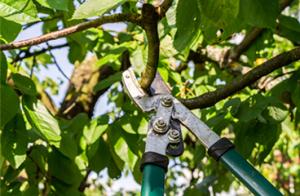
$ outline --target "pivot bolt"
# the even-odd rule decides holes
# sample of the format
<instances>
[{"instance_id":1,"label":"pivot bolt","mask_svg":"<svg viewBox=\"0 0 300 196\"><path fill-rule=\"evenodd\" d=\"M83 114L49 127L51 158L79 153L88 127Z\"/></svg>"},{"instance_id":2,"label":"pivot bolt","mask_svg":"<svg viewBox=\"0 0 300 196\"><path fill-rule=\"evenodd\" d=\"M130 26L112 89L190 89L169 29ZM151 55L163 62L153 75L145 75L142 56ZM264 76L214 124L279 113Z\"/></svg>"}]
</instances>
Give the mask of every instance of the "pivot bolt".
<instances>
[{"instance_id":1,"label":"pivot bolt","mask_svg":"<svg viewBox=\"0 0 300 196\"><path fill-rule=\"evenodd\" d=\"M163 97L162 100L162 105L166 107L171 107L173 102L172 98L167 96L165 97Z\"/></svg>"},{"instance_id":2,"label":"pivot bolt","mask_svg":"<svg viewBox=\"0 0 300 196\"><path fill-rule=\"evenodd\" d=\"M161 134L166 132L167 128L167 123L161 118L159 118L155 120L154 123L153 127L154 131Z\"/></svg>"},{"instance_id":3,"label":"pivot bolt","mask_svg":"<svg viewBox=\"0 0 300 196\"><path fill-rule=\"evenodd\" d=\"M180 132L178 131L179 130L171 129L168 135L169 140L171 144L178 144L180 141Z\"/></svg>"}]
</instances>

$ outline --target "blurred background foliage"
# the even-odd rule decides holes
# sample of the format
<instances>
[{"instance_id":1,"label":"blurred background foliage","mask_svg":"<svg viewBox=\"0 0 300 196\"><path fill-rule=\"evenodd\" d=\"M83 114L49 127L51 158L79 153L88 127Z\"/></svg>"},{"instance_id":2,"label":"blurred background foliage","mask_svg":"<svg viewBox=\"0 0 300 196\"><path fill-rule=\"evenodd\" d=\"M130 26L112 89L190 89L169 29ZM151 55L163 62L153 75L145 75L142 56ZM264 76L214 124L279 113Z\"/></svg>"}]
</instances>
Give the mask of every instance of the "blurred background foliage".
<instances>
[{"instance_id":1,"label":"blurred background foliage","mask_svg":"<svg viewBox=\"0 0 300 196\"><path fill-rule=\"evenodd\" d=\"M120 81L122 71L131 65L139 76L147 60L147 40L142 29L134 24L124 22L122 30L111 30L101 26L72 34L54 45L50 43L39 47L27 47L20 49L1 52L1 124L1 153L0 157L1 177L1 195L95 195L120 194L133 195L138 194L139 190L116 189L108 192L113 182L122 176L132 175L136 183L141 183L140 161L144 148L148 117L139 111L124 93ZM224 86L240 75L273 57L300 45L300 8L299 1L253 0L206 1L202 0L175 0L164 18L159 22L160 52L158 71L170 86L175 97L190 98ZM250 86L208 108L194 110L195 114L210 126L213 131L234 141L237 150L271 181L285 195L300 195L300 62L295 62L279 69ZM143 2L119 0L52 0L0 0L0 40L2 44L15 40L20 32L40 24L44 34L68 27L89 20L98 16L119 13L140 13ZM185 130L184 135L185 150L182 156L171 160L165 186L167 195L212 195L223 192L249 193L225 168L206 156L205 149L197 142L195 137ZM251 43L238 59L225 65L222 61L226 49L232 50L242 42L253 29L261 29L260 33ZM64 58L74 65L71 77L65 76L64 65L58 63L52 51L67 47L68 53ZM61 80L57 80L47 73L45 77L39 76L54 64L62 74ZM66 94L60 104L55 104L52 99L59 93ZM95 106L106 108L105 114L97 115ZM99 182L100 175L108 175L107 181ZM106 97L100 105L95 105L100 96ZM68 83L67 91L62 92L61 85ZM148 1L154 5L158 1ZM210 52L216 56L210 57Z\"/></svg>"}]
</instances>

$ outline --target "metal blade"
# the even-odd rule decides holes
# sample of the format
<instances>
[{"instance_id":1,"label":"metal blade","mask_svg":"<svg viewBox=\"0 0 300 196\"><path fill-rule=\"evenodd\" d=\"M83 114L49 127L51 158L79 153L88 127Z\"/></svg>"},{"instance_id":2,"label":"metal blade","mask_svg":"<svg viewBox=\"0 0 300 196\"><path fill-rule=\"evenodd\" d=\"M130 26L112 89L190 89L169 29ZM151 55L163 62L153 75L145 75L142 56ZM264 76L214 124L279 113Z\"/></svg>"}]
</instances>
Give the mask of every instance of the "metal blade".
<instances>
[{"instance_id":1,"label":"metal blade","mask_svg":"<svg viewBox=\"0 0 300 196\"><path fill-rule=\"evenodd\" d=\"M157 71L155 78L152 83L150 87L150 93L151 95L164 94L171 94L171 91L168 86L163 80L159 73Z\"/></svg>"}]
</instances>

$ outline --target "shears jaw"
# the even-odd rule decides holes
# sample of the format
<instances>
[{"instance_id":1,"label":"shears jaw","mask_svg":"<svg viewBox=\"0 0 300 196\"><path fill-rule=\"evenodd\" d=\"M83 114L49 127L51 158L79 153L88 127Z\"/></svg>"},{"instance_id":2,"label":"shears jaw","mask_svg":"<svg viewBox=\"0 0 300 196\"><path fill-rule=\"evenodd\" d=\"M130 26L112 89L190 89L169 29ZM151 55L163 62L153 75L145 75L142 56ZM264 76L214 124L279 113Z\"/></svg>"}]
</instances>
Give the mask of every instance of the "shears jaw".
<instances>
[{"instance_id":1,"label":"shears jaw","mask_svg":"<svg viewBox=\"0 0 300 196\"><path fill-rule=\"evenodd\" d=\"M154 99L149 97L147 93L143 90L139 84L135 75L133 69L130 68L123 72L122 77L122 81L124 85L124 88L128 95L139 108L144 112L148 112L154 109L155 105L155 101Z\"/></svg>"},{"instance_id":2,"label":"shears jaw","mask_svg":"<svg viewBox=\"0 0 300 196\"><path fill-rule=\"evenodd\" d=\"M128 69L122 73L122 81L124 85L124 87L131 99L135 101L136 100L148 95L144 92L144 91L139 84L132 68L130 68Z\"/></svg>"},{"instance_id":3,"label":"shears jaw","mask_svg":"<svg viewBox=\"0 0 300 196\"><path fill-rule=\"evenodd\" d=\"M153 117L150 121L149 125L145 152L154 152L163 155L167 155L178 156L183 153L183 145L181 131L180 126L180 122L172 119L173 106L174 97L171 96L168 87L163 81L159 74L156 75L156 77L151 86L150 92L151 96L148 95L141 87L138 82L132 69L127 69L129 70L124 71L122 77L122 81L126 92L136 105L144 112L148 112L155 111L155 115Z\"/></svg>"}]
</instances>

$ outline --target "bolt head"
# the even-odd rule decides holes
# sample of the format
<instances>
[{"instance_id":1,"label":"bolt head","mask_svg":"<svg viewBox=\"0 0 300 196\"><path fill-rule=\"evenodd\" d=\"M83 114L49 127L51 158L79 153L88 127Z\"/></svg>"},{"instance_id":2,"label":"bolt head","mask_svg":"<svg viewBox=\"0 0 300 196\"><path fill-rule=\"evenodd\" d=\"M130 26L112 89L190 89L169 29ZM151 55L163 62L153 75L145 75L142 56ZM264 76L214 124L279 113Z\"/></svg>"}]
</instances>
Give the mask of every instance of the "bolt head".
<instances>
[{"instance_id":1,"label":"bolt head","mask_svg":"<svg viewBox=\"0 0 300 196\"><path fill-rule=\"evenodd\" d=\"M171 107L173 102L172 98L168 96L162 98L162 102L161 102L163 106L167 107Z\"/></svg>"},{"instance_id":2,"label":"bolt head","mask_svg":"<svg viewBox=\"0 0 300 196\"><path fill-rule=\"evenodd\" d=\"M176 144L180 142L180 132L177 130L173 129L169 131L168 137L171 144Z\"/></svg>"}]
</instances>

